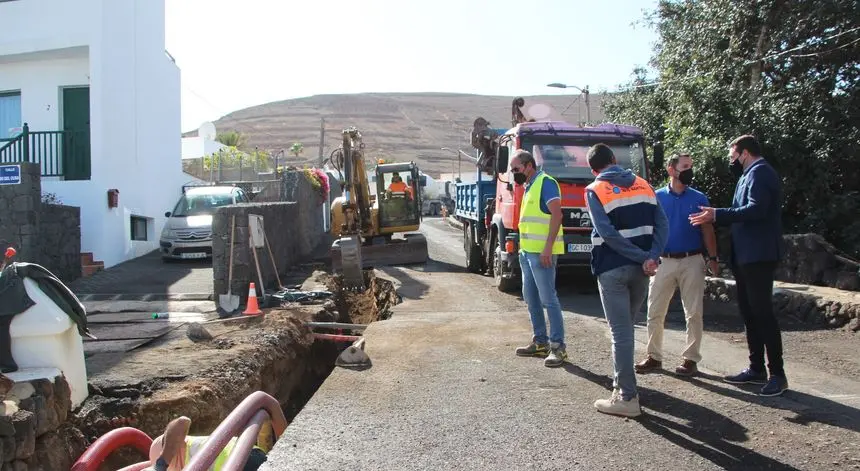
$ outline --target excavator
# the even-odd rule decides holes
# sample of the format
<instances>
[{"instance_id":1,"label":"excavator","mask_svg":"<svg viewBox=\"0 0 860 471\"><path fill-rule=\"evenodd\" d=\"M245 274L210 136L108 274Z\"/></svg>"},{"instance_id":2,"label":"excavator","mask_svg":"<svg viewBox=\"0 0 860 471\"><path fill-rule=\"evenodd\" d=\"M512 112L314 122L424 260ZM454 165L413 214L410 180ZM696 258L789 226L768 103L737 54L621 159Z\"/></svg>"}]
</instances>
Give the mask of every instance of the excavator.
<instances>
[{"instance_id":1,"label":"excavator","mask_svg":"<svg viewBox=\"0 0 860 471\"><path fill-rule=\"evenodd\" d=\"M425 263L429 257L426 238L419 232L421 219L421 177L418 167L414 162L400 163L378 163L374 170L377 194L372 195L365 164L365 148L360 131L355 126L342 130L342 145L332 153L328 161L341 175L342 194L333 200L331 206L331 230L334 241L331 248L333 272L342 272L344 287L350 289L365 290L363 269L378 266Z\"/></svg>"}]
</instances>

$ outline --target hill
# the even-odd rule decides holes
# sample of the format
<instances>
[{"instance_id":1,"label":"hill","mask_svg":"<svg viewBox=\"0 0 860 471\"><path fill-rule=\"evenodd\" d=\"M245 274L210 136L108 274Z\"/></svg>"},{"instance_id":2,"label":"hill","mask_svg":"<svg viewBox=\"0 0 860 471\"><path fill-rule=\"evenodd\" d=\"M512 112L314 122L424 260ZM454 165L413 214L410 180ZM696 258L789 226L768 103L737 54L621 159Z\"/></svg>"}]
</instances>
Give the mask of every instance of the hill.
<instances>
[{"instance_id":1,"label":"hill","mask_svg":"<svg viewBox=\"0 0 860 471\"><path fill-rule=\"evenodd\" d=\"M361 131L370 157L405 161L414 160L424 172L432 176L457 171L457 155L440 148L460 149L474 155L468 140L474 119L481 116L490 121L492 127L510 127L511 101L516 97L441 93L365 93L363 94L319 95L269 103L235 111L214 122L218 132L236 130L248 137L246 147L270 151L287 150L295 141L303 144L305 152L298 158L287 154L286 161L292 165L315 164L318 160L320 136L320 117L325 119L325 158L340 145L341 130L354 125ZM584 98L572 93L568 95L525 96L525 111L531 105L543 102L554 110L549 118L574 122L584 121L586 116ZM590 97L591 119L598 122L603 120L601 95L593 93ZM472 171L473 167L463 161L463 172ZM196 136L196 130L184 135Z\"/></svg>"}]
</instances>

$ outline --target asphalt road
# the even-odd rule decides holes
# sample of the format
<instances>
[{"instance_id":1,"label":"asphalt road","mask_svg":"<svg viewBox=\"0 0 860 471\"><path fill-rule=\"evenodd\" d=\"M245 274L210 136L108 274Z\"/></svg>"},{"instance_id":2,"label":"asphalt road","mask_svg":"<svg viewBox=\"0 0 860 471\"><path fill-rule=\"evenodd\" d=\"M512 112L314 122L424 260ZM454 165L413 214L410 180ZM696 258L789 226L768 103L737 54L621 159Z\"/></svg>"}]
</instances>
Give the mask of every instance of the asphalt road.
<instances>
[{"instance_id":1,"label":"asphalt road","mask_svg":"<svg viewBox=\"0 0 860 471\"><path fill-rule=\"evenodd\" d=\"M429 239L431 261L424 267L385 269L386 274L399 283L404 302L396 307L391 319L374 323L364 332L373 367L363 371L336 369L287 429L263 469L269 470L356 469L542 469L685 470L734 469L860 469L860 413L857 405L860 384L797 364L786 365L793 390L778 398L757 398L754 388L740 388L720 382L719 376L744 365L745 346L706 337L702 375L689 381L667 374L638 375L643 416L632 420L597 413L592 402L610 395L612 369L608 331L588 276L559 283L571 363L560 369L544 368L540 359L515 357L515 347L529 342L531 331L525 306L517 296L498 293L489 278L464 272L461 234L438 219L426 219L422 229ZM682 348L680 331L669 330L665 339L669 366ZM637 326L637 358L644 354L644 331Z\"/></svg>"},{"instance_id":2,"label":"asphalt road","mask_svg":"<svg viewBox=\"0 0 860 471\"><path fill-rule=\"evenodd\" d=\"M164 264L158 251L153 252L122 263L87 277L76 280L68 286L82 301L123 301L202 300L213 299L213 277L211 260L186 260Z\"/></svg>"}]
</instances>

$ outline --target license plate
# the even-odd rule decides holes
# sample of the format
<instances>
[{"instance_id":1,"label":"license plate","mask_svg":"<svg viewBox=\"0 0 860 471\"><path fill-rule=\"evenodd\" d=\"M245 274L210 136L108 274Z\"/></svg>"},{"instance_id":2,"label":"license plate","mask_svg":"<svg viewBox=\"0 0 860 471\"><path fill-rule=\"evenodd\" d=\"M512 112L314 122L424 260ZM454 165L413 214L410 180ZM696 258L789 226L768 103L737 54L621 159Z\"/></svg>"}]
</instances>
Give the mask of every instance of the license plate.
<instances>
[{"instance_id":1,"label":"license plate","mask_svg":"<svg viewBox=\"0 0 860 471\"><path fill-rule=\"evenodd\" d=\"M578 253L591 252L592 248L592 244L576 244L572 243L568 245L568 253Z\"/></svg>"},{"instance_id":2,"label":"license plate","mask_svg":"<svg viewBox=\"0 0 860 471\"><path fill-rule=\"evenodd\" d=\"M182 255L181 253L181 258L186 259L199 259L206 258L207 254L205 253L183 253Z\"/></svg>"}]
</instances>

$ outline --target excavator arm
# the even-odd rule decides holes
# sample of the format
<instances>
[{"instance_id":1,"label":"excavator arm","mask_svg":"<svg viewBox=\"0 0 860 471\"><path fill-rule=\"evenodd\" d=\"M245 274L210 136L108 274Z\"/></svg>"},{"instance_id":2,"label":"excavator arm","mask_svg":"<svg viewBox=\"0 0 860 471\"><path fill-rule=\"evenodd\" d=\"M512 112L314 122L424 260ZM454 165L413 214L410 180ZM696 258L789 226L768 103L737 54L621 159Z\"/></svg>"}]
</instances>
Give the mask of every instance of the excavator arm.
<instances>
[{"instance_id":1,"label":"excavator arm","mask_svg":"<svg viewBox=\"0 0 860 471\"><path fill-rule=\"evenodd\" d=\"M373 223L369 187L363 153L364 144L361 139L361 134L354 126L343 130L342 135L342 164L344 183L344 199L341 205L341 210L343 214L343 223L341 229L341 237L336 243L340 249L341 265L343 272L343 281L346 288L364 290L364 282L361 253L362 243L362 232L366 233Z\"/></svg>"}]
</instances>

